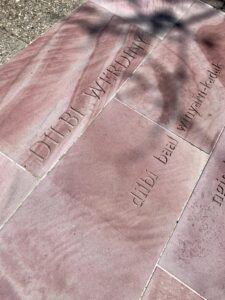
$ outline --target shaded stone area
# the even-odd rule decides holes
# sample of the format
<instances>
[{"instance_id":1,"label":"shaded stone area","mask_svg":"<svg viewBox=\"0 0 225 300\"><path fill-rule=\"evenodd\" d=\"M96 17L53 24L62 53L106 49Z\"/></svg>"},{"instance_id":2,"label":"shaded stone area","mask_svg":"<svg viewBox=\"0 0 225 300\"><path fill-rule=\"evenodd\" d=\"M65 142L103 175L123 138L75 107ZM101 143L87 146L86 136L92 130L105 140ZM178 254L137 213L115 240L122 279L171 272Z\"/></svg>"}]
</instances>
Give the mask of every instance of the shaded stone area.
<instances>
[{"instance_id":1,"label":"shaded stone area","mask_svg":"<svg viewBox=\"0 0 225 300\"><path fill-rule=\"evenodd\" d=\"M58 160L60 151L64 153L86 128L107 103L123 83L134 71L148 53L148 49L153 47L158 41L136 27L125 22L99 6L89 2L73 13L65 20L54 26L42 36L29 46L12 61L1 67L0 97L1 101L0 108L0 137L1 151L13 155L13 159L25 167L36 176L41 176ZM14 151L15 143L19 144L18 151ZM12 119L15 117L15 122L9 122L9 114ZM46 134L52 138L46 142ZM18 117L18 110L22 112L21 117ZM30 115L34 111L38 111L36 115ZM10 94L14 86L16 91ZM12 144L13 154L9 148ZM128 52L129 48L134 52ZM98 89L102 83L102 89Z\"/></svg>"},{"instance_id":2,"label":"shaded stone area","mask_svg":"<svg viewBox=\"0 0 225 300\"><path fill-rule=\"evenodd\" d=\"M152 279L150 286L149 286L147 291L142 300L181 300L179 299L186 300L204 300L200 296L196 294L185 286L183 285L174 278L159 268L157 267Z\"/></svg>"},{"instance_id":3,"label":"shaded stone area","mask_svg":"<svg viewBox=\"0 0 225 300\"><path fill-rule=\"evenodd\" d=\"M225 11L225 1L223 0L204 0L203 2L207 3L207 4L211 5L216 8L219 9L223 9L221 10Z\"/></svg>"},{"instance_id":4,"label":"shaded stone area","mask_svg":"<svg viewBox=\"0 0 225 300\"><path fill-rule=\"evenodd\" d=\"M197 0L91 0L51 28L0 68L0 276L0 300L138 300L204 300L224 300L225 248L225 159L224 155L225 141L224 121L225 63L225 14ZM32 31L43 25L41 19L43 14L47 29L51 22L47 20L47 8L40 13L40 19L32 18L23 2L27 12L27 24L21 15L22 24L16 26L16 17L8 18L9 28L4 16L0 29L9 49L8 38L13 46L23 47L39 34ZM5 60L8 54L3 50ZM147 25L147 32L142 30Z\"/></svg>"},{"instance_id":5,"label":"shaded stone area","mask_svg":"<svg viewBox=\"0 0 225 300\"><path fill-rule=\"evenodd\" d=\"M28 0L2 0L0 4L0 32L1 36L0 45L0 64L4 63L14 55L21 49L38 37L56 22L64 17L84 2L84 0ZM205 0L205 2L216 8L221 9L225 11L225 0Z\"/></svg>"},{"instance_id":6,"label":"shaded stone area","mask_svg":"<svg viewBox=\"0 0 225 300\"><path fill-rule=\"evenodd\" d=\"M207 156L202 152L164 129L141 116L114 99L93 123L78 142L72 146L57 166L27 199L24 205L4 227L0 234L0 290L6 291L1 300L18 299L13 297L6 298L12 291L22 299L53 300L133 300L140 299L140 295L171 231L173 230L182 208L186 202L207 160ZM165 144L174 149L166 165L153 156L160 154ZM26 275L30 280L27 285L22 282ZM181 300L201 300L191 297L185 297ZM163 300L163 298L155 298L152 289L153 297L148 299ZM64 278L65 285L62 281L62 273ZM176 292L180 293L179 285ZM18 270L19 265L23 266ZM169 281L165 279L165 284Z\"/></svg>"}]
</instances>

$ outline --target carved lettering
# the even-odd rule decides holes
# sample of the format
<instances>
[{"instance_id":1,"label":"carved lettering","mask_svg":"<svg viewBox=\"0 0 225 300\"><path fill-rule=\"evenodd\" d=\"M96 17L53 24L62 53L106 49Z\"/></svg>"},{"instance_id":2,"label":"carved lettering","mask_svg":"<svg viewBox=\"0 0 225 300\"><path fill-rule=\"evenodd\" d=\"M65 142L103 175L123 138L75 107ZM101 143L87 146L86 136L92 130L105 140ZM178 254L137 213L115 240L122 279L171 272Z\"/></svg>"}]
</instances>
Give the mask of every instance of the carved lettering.
<instances>
[{"instance_id":1,"label":"carved lettering","mask_svg":"<svg viewBox=\"0 0 225 300\"><path fill-rule=\"evenodd\" d=\"M138 34L138 31L135 35L134 40L140 42L141 43L145 43L143 44L149 45L150 43L150 41L149 40L145 40L144 37L144 33L143 35L139 32ZM146 35L145 37L147 37Z\"/></svg>"},{"instance_id":2,"label":"carved lettering","mask_svg":"<svg viewBox=\"0 0 225 300\"><path fill-rule=\"evenodd\" d=\"M199 88L197 92L191 97L195 99L191 104L187 111L186 111L180 119L177 128L180 131L185 131L190 128L191 128L193 122L197 115L201 117L199 110L201 106L204 102L208 94L208 92L212 87L215 81L218 77L222 70L222 65L212 63L212 70L206 70L209 74L208 79L200 82L200 85L202 89Z\"/></svg>"},{"instance_id":3,"label":"carved lettering","mask_svg":"<svg viewBox=\"0 0 225 300\"><path fill-rule=\"evenodd\" d=\"M106 92L105 87L103 87L100 81L109 85L116 82L116 81L123 71L130 67L133 60L137 58L138 55L142 55L145 51L146 45L150 44L149 39L147 42L147 35L142 36L141 32L137 31L134 36L134 40L132 41L131 45L126 47L121 51L119 56L107 67L105 71L100 74L97 79L92 86L88 87L88 89L83 92L83 94L96 99L100 100L105 93Z\"/></svg>"},{"instance_id":4,"label":"carved lettering","mask_svg":"<svg viewBox=\"0 0 225 300\"><path fill-rule=\"evenodd\" d=\"M63 120L65 122L70 126L73 128L75 126L79 123L79 119L78 117L74 115L73 114L73 117L71 113L67 111L67 112L64 113L59 119Z\"/></svg>"},{"instance_id":5,"label":"carved lettering","mask_svg":"<svg viewBox=\"0 0 225 300\"><path fill-rule=\"evenodd\" d=\"M43 134L43 139L33 144L29 149L32 154L42 163L48 159L51 153L56 146L60 145L60 144L66 136L72 132L72 129L76 127L84 116L84 114L79 111L71 105L70 105L67 111L64 112L59 118L57 123L55 127L51 126L49 130ZM26 167L26 164L23 166Z\"/></svg>"},{"instance_id":6,"label":"carved lettering","mask_svg":"<svg viewBox=\"0 0 225 300\"><path fill-rule=\"evenodd\" d=\"M137 206L141 208L149 195L151 191L154 187L158 178L158 176L152 172L147 170L146 169L146 173L144 177L139 178L136 182L133 191L131 192L133 203Z\"/></svg>"},{"instance_id":7,"label":"carved lettering","mask_svg":"<svg viewBox=\"0 0 225 300\"><path fill-rule=\"evenodd\" d=\"M145 45L149 45L151 43L147 39L147 35L143 34L143 36L139 30L135 32L134 38L130 46L123 48L115 59L97 78L87 89L82 92L83 94L96 100L96 101L100 100L103 95L106 94L107 87L111 87L117 80L123 71L124 71L130 67L134 59L136 59L138 55L142 55L145 50ZM43 162L47 159L54 148L61 144L65 137L72 133L74 128L78 126L80 122L85 115L79 111L74 107L71 104L66 111L59 117L57 122L54 126L51 126L49 130L43 134L43 139L37 142L30 147L30 152L34 154L39 160ZM150 183L150 178L146 178L139 182L139 193L144 192L144 187ZM139 205L141 200L139 198Z\"/></svg>"},{"instance_id":8,"label":"carved lettering","mask_svg":"<svg viewBox=\"0 0 225 300\"><path fill-rule=\"evenodd\" d=\"M174 151L175 150L178 143L178 141L171 137L167 135L167 136L169 139L168 143L165 146L162 150L160 155L158 156L152 156L156 159L161 163L165 165L166 165L169 159L172 155Z\"/></svg>"},{"instance_id":9,"label":"carved lettering","mask_svg":"<svg viewBox=\"0 0 225 300\"><path fill-rule=\"evenodd\" d=\"M44 133L44 136L56 145L60 144L60 141L56 141L58 140L54 138L56 137L53 137L50 135L46 133Z\"/></svg>"},{"instance_id":10,"label":"carved lettering","mask_svg":"<svg viewBox=\"0 0 225 300\"><path fill-rule=\"evenodd\" d=\"M117 77L119 76L121 72L121 68L119 69L114 65L110 65L107 69L108 73L109 72Z\"/></svg>"},{"instance_id":11,"label":"carved lettering","mask_svg":"<svg viewBox=\"0 0 225 300\"><path fill-rule=\"evenodd\" d=\"M31 152L42 162L46 160L50 154L51 152L51 148L49 144L48 144L44 141L37 141L30 149Z\"/></svg>"},{"instance_id":12,"label":"carved lettering","mask_svg":"<svg viewBox=\"0 0 225 300\"><path fill-rule=\"evenodd\" d=\"M222 206L223 202L224 202L225 194L225 174L224 174L219 178L221 179L216 178L217 183L216 190L213 196L212 201L213 202L220 206ZM225 162L224 160L223 163Z\"/></svg>"},{"instance_id":13,"label":"carved lettering","mask_svg":"<svg viewBox=\"0 0 225 300\"><path fill-rule=\"evenodd\" d=\"M98 81L97 79L95 82L96 86L94 88L93 86L89 88L91 90L91 94L89 91L83 93L85 94L92 97L100 99L100 97L101 93L105 94L105 90Z\"/></svg>"}]
</instances>

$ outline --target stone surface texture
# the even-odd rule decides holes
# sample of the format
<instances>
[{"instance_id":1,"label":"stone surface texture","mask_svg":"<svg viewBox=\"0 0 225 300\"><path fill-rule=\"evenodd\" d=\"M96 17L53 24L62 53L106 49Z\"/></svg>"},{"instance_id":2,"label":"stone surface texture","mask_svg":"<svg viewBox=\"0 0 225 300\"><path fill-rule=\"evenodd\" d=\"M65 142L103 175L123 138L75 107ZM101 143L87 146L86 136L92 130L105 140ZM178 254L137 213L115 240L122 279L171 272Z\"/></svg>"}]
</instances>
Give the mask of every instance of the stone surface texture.
<instances>
[{"instance_id":1,"label":"stone surface texture","mask_svg":"<svg viewBox=\"0 0 225 300\"><path fill-rule=\"evenodd\" d=\"M94 293L96 299L138 299L166 242L174 228L177 220L207 159L205 154L187 143L172 135L168 137L167 132L117 101L113 101L108 106L57 166L29 197L23 206L0 233L0 265L3 287L10 286L9 292L14 293L22 299L72 299L75 292L78 299L90 299L90 295ZM170 139L173 143L177 140L173 156L166 166L152 156L159 153ZM149 140L147 136L155 136L156 140ZM187 154L193 166L186 158Z\"/></svg>"},{"instance_id":2,"label":"stone surface texture","mask_svg":"<svg viewBox=\"0 0 225 300\"><path fill-rule=\"evenodd\" d=\"M120 100L156 122L172 131L206 152L210 153L224 125L224 114L225 106L224 97L225 75L225 57L224 59L225 46L224 42L225 36L225 21L224 14L213 9L203 4L197 3L191 7L189 11L180 22L179 27L173 29L144 62L116 97Z\"/></svg>"},{"instance_id":3,"label":"stone surface texture","mask_svg":"<svg viewBox=\"0 0 225 300\"><path fill-rule=\"evenodd\" d=\"M0 229L3 224L14 212L20 205L26 197L30 191L35 187L36 181L34 177L25 170L22 169L13 162L1 154L0 155L0 192L1 190L0 197Z\"/></svg>"},{"instance_id":4,"label":"stone surface texture","mask_svg":"<svg viewBox=\"0 0 225 300\"><path fill-rule=\"evenodd\" d=\"M183 15L192 4L193 0L154 0L148 1L150 0L93 0L104 7L113 13L118 15L124 18L129 22L135 23L139 26L145 30L150 31L151 33L159 35L161 37L165 36L165 35L172 27Z\"/></svg>"},{"instance_id":5,"label":"stone surface texture","mask_svg":"<svg viewBox=\"0 0 225 300\"><path fill-rule=\"evenodd\" d=\"M153 277L149 286L143 298L141 299L146 300L198 300L203 300L203 298L197 295L185 286L159 268L156 268Z\"/></svg>"},{"instance_id":6,"label":"stone surface texture","mask_svg":"<svg viewBox=\"0 0 225 300\"><path fill-rule=\"evenodd\" d=\"M140 30L133 25L127 24L104 9L89 2L64 21L55 25L52 29L29 46L9 63L1 67L0 72L1 79L0 90L1 101L0 106L0 149L34 174L40 177L48 170L80 135L110 99L123 82L128 78L140 63L150 49L157 43L157 39Z\"/></svg>"},{"instance_id":7,"label":"stone surface texture","mask_svg":"<svg viewBox=\"0 0 225 300\"><path fill-rule=\"evenodd\" d=\"M80 0L38 0L40 1L33 0L28 2L25 0L2 0L0 4L0 29L4 31L0 35L5 37L0 40L0 48L4 55L0 54L0 64L4 63L14 55L18 51L40 35L57 21L67 15L75 8L85 2ZM164 3L159 1L151 1L151 10L163 10L163 5L168 7L169 1L164 0ZM224 0L205 0L205 2L219 9L225 10L225 4ZM118 9L111 3L101 0L99 2L96 0L96 3L102 4L108 8L113 7L114 12L118 14ZM136 0L134 1L130 1L131 9L140 11L141 1ZM161 21L161 25L158 29L154 26L155 30L162 33L166 31L165 25L163 28L162 22ZM148 17L144 20L142 16L139 21L143 24L150 24ZM180 2L175 3L169 2L173 4L172 9L173 12L175 6L183 4ZM134 20L136 24L138 24L138 20ZM19 40L19 43L15 38L16 36ZM149 28L150 25L144 25ZM4 34L6 30L8 34ZM17 43L17 48L14 47ZM169 8L171 11L171 4ZM168 22L166 26L169 26ZM134 15L133 11L132 15Z\"/></svg>"},{"instance_id":8,"label":"stone surface texture","mask_svg":"<svg viewBox=\"0 0 225 300\"><path fill-rule=\"evenodd\" d=\"M224 234L225 222L224 218L225 208L224 204L225 184L225 161L224 157L225 137L224 131L215 149L192 196L177 228L168 246L164 255L161 260L160 264L172 273L209 300L220 300L224 298L225 292L224 282L225 266L225 241Z\"/></svg>"},{"instance_id":9,"label":"stone surface texture","mask_svg":"<svg viewBox=\"0 0 225 300\"><path fill-rule=\"evenodd\" d=\"M225 300L225 223L224 219L225 191L225 131L224 127L225 103L225 14L199 1L163 0L94 0L85 3L47 31L0 68L0 300ZM0 6L1 60L6 60L12 49L15 53L81 2L73 0L2 0Z\"/></svg>"}]
</instances>

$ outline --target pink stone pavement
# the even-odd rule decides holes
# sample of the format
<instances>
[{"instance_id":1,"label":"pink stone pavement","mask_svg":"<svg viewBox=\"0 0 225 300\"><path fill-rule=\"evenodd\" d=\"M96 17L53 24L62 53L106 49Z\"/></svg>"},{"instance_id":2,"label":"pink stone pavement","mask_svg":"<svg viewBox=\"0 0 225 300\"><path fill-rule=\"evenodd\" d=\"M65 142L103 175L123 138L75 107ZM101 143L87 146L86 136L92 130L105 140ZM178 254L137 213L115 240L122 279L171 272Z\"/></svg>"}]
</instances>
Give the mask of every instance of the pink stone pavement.
<instances>
[{"instance_id":1,"label":"pink stone pavement","mask_svg":"<svg viewBox=\"0 0 225 300\"><path fill-rule=\"evenodd\" d=\"M224 129L225 111L225 72L224 45L225 19L223 14L198 1L163 0L159 1L113 1L95 0L84 4L67 18L54 26L11 60L0 68L0 188L0 300L225 300L225 227L224 216L225 194L225 133Z\"/></svg>"}]
</instances>

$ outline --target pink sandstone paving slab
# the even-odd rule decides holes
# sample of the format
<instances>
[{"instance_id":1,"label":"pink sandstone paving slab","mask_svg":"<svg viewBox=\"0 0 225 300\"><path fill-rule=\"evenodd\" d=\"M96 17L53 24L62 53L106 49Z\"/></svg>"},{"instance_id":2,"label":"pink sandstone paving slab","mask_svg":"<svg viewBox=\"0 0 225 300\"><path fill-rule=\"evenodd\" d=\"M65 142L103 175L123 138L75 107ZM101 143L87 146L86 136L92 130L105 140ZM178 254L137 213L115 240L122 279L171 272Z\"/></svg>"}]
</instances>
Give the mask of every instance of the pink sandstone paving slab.
<instances>
[{"instance_id":1,"label":"pink sandstone paving slab","mask_svg":"<svg viewBox=\"0 0 225 300\"><path fill-rule=\"evenodd\" d=\"M160 262L161 267L162 266L200 294L209 300L220 300L225 299L225 286L224 282L225 266L225 221L224 217L225 211L224 201L225 189L225 133L224 131L206 167L177 227Z\"/></svg>"},{"instance_id":2,"label":"pink sandstone paving slab","mask_svg":"<svg viewBox=\"0 0 225 300\"><path fill-rule=\"evenodd\" d=\"M158 123L167 128L176 134L208 153L210 153L215 142L225 123L224 121L225 101L224 97L225 89L225 45L224 41L225 37L225 15L204 4L195 3L181 21L180 30L174 29L164 40L151 54L138 69L133 77L127 81L116 97L121 101Z\"/></svg>"},{"instance_id":3,"label":"pink sandstone paving slab","mask_svg":"<svg viewBox=\"0 0 225 300\"><path fill-rule=\"evenodd\" d=\"M4 227L0 233L0 265L1 275L0 286L4 293L0 300L5 300L8 295L16 295L20 300L59 299L77 299L82 300L93 299L123 299L136 300L140 296L160 254L175 225L177 220L197 181L208 158L206 154L146 119L114 99L97 118L75 145L73 145L66 155L40 184L14 216Z\"/></svg>"},{"instance_id":4,"label":"pink sandstone paving slab","mask_svg":"<svg viewBox=\"0 0 225 300\"><path fill-rule=\"evenodd\" d=\"M148 51L157 43L158 39L142 31L133 25L126 24L123 20L91 2L88 2L66 19L55 26L20 53L9 63L0 68L0 149L36 176L40 176L49 170L77 139L101 110L120 86L131 74L140 63Z\"/></svg>"},{"instance_id":5,"label":"pink sandstone paving slab","mask_svg":"<svg viewBox=\"0 0 225 300\"><path fill-rule=\"evenodd\" d=\"M21 168L0 153L0 229L3 224L13 213L29 193L34 187L36 183L35 178L29 173Z\"/></svg>"},{"instance_id":6,"label":"pink sandstone paving slab","mask_svg":"<svg viewBox=\"0 0 225 300\"><path fill-rule=\"evenodd\" d=\"M132 0L93 0L98 4L104 7L113 13L118 15L122 17L131 22L135 23L143 29L154 33L163 38L168 31L169 31L176 21L178 21L183 14L189 9L193 2L192 0Z\"/></svg>"},{"instance_id":7,"label":"pink sandstone paving slab","mask_svg":"<svg viewBox=\"0 0 225 300\"><path fill-rule=\"evenodd\" d=\"M199 296L182 284L165 272L159 268L157 267L152 278L147 290L142 299L143 300L203 300L203 298Z\"/></svg>"}]
</instances>

